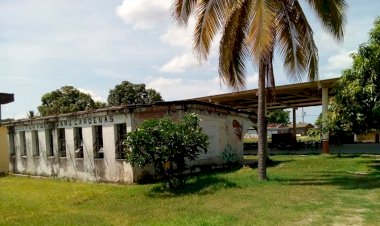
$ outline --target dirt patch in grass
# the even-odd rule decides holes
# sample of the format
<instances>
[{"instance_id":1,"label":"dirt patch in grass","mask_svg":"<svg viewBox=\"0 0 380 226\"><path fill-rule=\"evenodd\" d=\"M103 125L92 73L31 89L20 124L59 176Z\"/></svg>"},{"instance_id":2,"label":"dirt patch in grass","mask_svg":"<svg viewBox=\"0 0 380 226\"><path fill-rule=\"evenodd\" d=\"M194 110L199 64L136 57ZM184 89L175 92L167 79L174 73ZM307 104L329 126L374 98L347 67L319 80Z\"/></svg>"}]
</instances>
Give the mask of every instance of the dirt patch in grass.
<instances>
[{"instance_id":1,"label":"dirt patch in grass","mask_svg":"<svg viewBox=\"0 0 380 226\"><path fill-rule=\"evenodd\" d=\"M346 226L350 225L355 226L361 226L365 223L364 222L363 214L368 210L364 209L347 209L343 211L345 213L342 215L336 216L335 220L333 224L335 226Z\"/></svg>"}]
</instances>

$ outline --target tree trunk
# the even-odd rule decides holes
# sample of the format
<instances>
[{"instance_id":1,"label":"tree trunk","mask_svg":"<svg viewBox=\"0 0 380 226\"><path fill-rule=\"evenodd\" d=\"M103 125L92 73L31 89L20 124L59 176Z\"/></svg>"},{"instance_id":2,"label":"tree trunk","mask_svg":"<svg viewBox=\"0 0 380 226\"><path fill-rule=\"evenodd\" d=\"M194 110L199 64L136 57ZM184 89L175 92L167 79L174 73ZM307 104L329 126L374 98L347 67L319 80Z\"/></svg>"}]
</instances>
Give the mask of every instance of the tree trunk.
<instances>
[{"instance_id":1,"label":"tree trunk","mask_svg":"<svg viewBox=\"0 0 380 226\"><path fill-rule=\"evenodd\" d=\"M265 83L267 67L263 60L261 60L259 66L258 92L258 111L257 115L258 139L258 178L261 180L267 180L266 167L266 160L267 156L266 152L267 140L267 130L265 120L266 96Z\"/></svg>"}]
</instances>

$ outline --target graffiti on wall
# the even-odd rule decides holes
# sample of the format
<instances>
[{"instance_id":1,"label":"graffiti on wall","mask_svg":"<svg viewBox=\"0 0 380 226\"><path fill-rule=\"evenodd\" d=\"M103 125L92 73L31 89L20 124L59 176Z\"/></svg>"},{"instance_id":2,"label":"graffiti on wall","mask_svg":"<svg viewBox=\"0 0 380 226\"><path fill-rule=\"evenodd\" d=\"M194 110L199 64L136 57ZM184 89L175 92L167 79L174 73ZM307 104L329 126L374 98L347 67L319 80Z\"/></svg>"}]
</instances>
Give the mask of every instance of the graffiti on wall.
<instances>
[{"instance_id":1,"label":"graffiti on wall","mask_svg":"<svg viewBox=\"0 0 380 226\"><path fill-rule=\"evenodd\" d=\"M235 135L241 140L242 138L243 127L242 126L235 118L232 123L232 127L233 125Z\"/></svg>"}]
</instances>

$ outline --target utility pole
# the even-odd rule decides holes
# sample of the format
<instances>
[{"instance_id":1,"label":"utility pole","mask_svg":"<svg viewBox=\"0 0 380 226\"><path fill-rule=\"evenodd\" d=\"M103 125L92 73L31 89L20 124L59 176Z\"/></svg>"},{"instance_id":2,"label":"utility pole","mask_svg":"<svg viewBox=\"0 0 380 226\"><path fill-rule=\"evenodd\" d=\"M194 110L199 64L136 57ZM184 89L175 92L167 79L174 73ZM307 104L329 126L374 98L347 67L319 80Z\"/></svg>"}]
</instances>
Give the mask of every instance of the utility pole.
<instances>
[{"instance_id":1,"label":"utility pole","mask_svg":"<svg viewBox=\"0 0 380 226\"><path fill-rule=\"evenodd\" d=\"M304 108L302 106L302 123L304 123L304 119L306 114L306 112L304 112Z\"/></svg>"}]
</instances>

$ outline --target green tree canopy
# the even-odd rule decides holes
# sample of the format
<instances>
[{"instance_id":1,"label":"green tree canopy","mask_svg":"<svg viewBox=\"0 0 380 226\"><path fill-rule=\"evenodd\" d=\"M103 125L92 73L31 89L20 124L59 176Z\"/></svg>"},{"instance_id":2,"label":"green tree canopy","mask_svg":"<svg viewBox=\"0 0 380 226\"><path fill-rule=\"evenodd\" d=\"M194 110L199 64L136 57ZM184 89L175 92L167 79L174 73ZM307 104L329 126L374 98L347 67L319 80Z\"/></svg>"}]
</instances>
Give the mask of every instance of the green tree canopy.
<instances>
[{"instance_id":1,"label":"green tree canopy","mask_svg":"<svg viewBox=\"0 0 380 226\"><path fill-rule=\"evenodd\" d=\"M38 110L42 116L54 115L58 114L67 113L86 110L95 109L104 105L94 101L89 94L84 93L80 91L72 86L63 86L61 88L51 92L44 94L41 99L42 104L38 108Z\"/></svg>"},{"instance_id":2,"label":"green tree canopy","mask_svg":"<svg viewBox=\"0 0 380 226\"><path fill-rule=\"evenodd\" d=\"M290 111L286 111L282 109L278 109L268 112L267 117L267 122L270 123L274 123L289 124L290 122L289 118L290 114Z\"/></svg>"},{"instance_id":3,"label":"green tree canopy","mask_svg":"<svg viewBox=\"0 0 380 226\"><path fill-rule=\"evenodd\" d=\"M115 88L109 91L108 102L109 106L118 106L124 104L132 105L137 104L149 104L153 103L157 101L163 101L161 95L156 90L152 89L146 89L145 84L134 84L128 81L124 81L120 84L115 86Z\"/></svg>"},{"instance_id":4,"label":"green tree canopy","mask_svg":"<svg viewBox=\"0 0 380 226\"><path fill-rule=\"evenodd\" d=\"M330 105L329 124L335 125L331 127L339 127L341 130L350 131L357 133L365 132L371 129L380 129L380 16L375 21L373 29L369 33L369 40L360 46L358 51L356 54L352 54L353 62L352 67L344 71L342 76L338 82L337 86L334 90L334 97L330 99L331 104Z\"/></svg>"}]
</instances>

